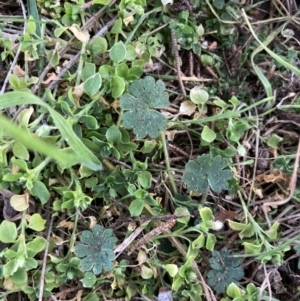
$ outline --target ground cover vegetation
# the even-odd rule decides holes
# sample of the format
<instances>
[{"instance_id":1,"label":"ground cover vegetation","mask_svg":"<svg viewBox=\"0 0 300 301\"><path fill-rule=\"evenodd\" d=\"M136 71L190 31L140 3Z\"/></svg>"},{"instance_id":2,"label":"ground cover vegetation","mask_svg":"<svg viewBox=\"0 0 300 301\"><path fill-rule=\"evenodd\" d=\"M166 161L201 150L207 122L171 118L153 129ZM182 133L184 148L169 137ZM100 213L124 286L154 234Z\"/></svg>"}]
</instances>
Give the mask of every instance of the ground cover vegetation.
<instances>
[{"instance_id":1,"label":"ground cover vegetation","mask_svg":"<svg viewBox=\"0 0 300 301\"><path fill-rule=\"evenodd\" d=\"M88 3L81 0L29 0L25 1L0 1L0 167L0 204L1 212L0 235L0 300L97 300L220 301L300 300L300 223L300 195L298 173L300 150L299 119L299 10L297 1L175 0L94 0Z\"/></svg>"}]
</instances>

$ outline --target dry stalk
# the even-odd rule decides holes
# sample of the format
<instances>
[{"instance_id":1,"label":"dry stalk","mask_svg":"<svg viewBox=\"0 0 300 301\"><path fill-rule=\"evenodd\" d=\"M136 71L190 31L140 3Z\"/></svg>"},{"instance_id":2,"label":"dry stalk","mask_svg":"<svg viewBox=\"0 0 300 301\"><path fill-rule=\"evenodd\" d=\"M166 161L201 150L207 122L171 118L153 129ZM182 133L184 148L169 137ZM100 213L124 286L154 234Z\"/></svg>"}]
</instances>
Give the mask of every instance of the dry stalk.
<instances>
[{"instance_id":1,"label":"dry stalk","mask_svg":"<svg viewBox=\"0 0 300 301\"><path fill-rule=\"evenodd\" d=\"M175 37L175 32L172 28L171 30L171 36L172 46L174 54L175 60L175 65L177 73L178 81L179 85L183 95L186 96L186 93L185 88L183 84L182 78L181 77L182 75L180 67L180 61L178 49L176 35Z\"/></svg>"}]
</instances>

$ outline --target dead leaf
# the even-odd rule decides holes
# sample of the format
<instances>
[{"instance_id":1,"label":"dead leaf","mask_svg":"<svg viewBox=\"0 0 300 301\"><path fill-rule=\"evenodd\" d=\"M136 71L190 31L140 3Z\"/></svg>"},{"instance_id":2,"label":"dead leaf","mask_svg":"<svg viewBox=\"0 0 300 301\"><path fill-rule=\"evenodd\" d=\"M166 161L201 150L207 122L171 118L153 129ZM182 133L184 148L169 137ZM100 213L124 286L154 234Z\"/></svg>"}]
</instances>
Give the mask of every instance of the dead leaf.
<instances>
[{"instance_id":1,"label":"dead leaf","mask_svg":"<svg viewBox=\"0 0 300 301\"><path fill-rule=\"evenodd\" d=\"M166 111L161 111L161 114L165 116L166 119L170 119L174 117L175 116L171 113Z\"/></svg>"},{"instance_id":2,"label":"dead leaf","mask_svg":"<svg viewBox=\"0 0 300 301\"><path fill-rule=\"evenodd\" d=\"M104 97L102 97L99 99L99 103L101 103L103 105L104 109L109 109L110 108L110 104L108 103Z\"/></svg>"},{"instance_id":3,"label":"dead leaf","mask_svg":"<svg viewBox=\"0 0 300 301\"><path fill-rule=\"evenodd\" d=\"M69 222L71 221L62 220L64 221L59 222L57 226L58 227L66 228L71 229L73 229L74 225L74 222Z\"/></svg>"},{"instance_id":4,"label":"dead leaf","mask_svg":"<svg viewBox=\"0 0 300 301\"><path fill-rule=\"evenodd\" d=\"M188 101L183 101L180 106L179 113L179 115L184 115L191 116L196 110L197 106L192 102L187 100Z\"/></svg>"},{"instance_id":5,"label":"dead leaf","mask_svg":"<svg viewBox=\"0 0 300 301\"><path fill-rule=\"evenodd\" d=\"M177 130L171 130L169 131L165 131L165 135L167 136L168 141L172 141L171 142L174 140L175 134L179 131Z\"/></svg>"},{"instance_id":6,"label":"dead leaf","mask_svg":"<svg viewBox=\"0 0 300 301\"><path fill-rule=\"evenodd\" d=\"M143 250L139 250L139 252L136 260L137 260L139 265L140 265L147 261L148 260L148 256L147 255Z\"/></svg>"},{"instance_id":7,"label":"dead leaf","mask_svg":"<svg viewBox=\"0 0 300 301\"><path fill-rule=\"evenodd\" d=\"M74 87L73 92L72 90L72 94L77 105L79 105L81 97L83 94L84 93L83 88L83 83L79 85Z\"/></svg>"},{"instance_id":8,"label":"dead leaf","mask_svg":"<svg viewBox=\"0 0 300 301\"><path fill-rule=\"evenodd\" d=\"M73 25L69 27L69 30L74 34L77 39L83 43L87 43L89 40L90 36L88 32L89 31L81 31L80 27L76 24L71 24Z\"/></svg>"},{"instance_id":9,"label":"dead leaf","mask_svg":"<svg viewBox=\"0 0 300 301\"><path fill-rule=\"evenodd\" d=\"M10 200L10 204L14 209L15 210L21 212L25 210L29 207L29 195L30 194L26 193L22 195L13 195Z\"/></svg>"},{"instance_id":10,"label":"dead leaf","mask_svg":"<svg viewBox=\"0 0 300 301\"><path fill-rule=\"evenodd\" d=\"M43 84L47 85L51 82L58 79L55 73L53 72L51 73L47 73L47 79L41 83L43 83Z\"/></svg>"},{"instance_id":11,"label":"dead leaf","mask_svg":"<svg viewBox=\"0 0 300 301\"><path fill-rule=\"evenodd\" d=\"M274 170L271 170L267 173L264 174L264 181L267 183L278 183L282 181L286 181L287 179L286 174L281 171L277 169L272 169Z\"/></svg>"},{"instance_id":12,"label":"dead leaf","mask_svg":"<svg viewBox=\"0 0 300 301\"><path fill-rule=\"evenodd\" d=\"M255 187L254 185L253 189L254 193L261 199L263 199L263 193L261 187Z\"/></svg>"},{"instance_id":13,"label":"dead leaf","mask_svg":"<svg viewBox=\"0 0 300 301\"><path fill-rule=\"evenodd\" d=\"M90 223L89 228L92 229L97 223L97 219L93 216L89 216L88 218L90 219Z\"/></svg>"},{"instance_id":14,"label":"dead leaf","mask_svg":"<svg viewBox=\"0 0 300 301\"><path fill-rule=\"evenodd\" d=\"M19 65L15 65L13 69L13 74L14 74L20 78L23 78L25 75L25 71L23 71L21 67Z\"/></svg>"},{"instance_id":15,"label":"dead leaf","mask_svg":"<svg viewBox=\"0 0 300 301\"><path fill-rule=\"evenodd\" d=\"M234 211L230 211L223 209L221 209L221 210L217 212L214 216L215 221L219 221L223 223L228 219L233 220L236 218L237 214L238 213Z\"/></svg>"},{"instance_id":16,"label":"dead leaf","mask_svg":"<svg viewBox=\"0 0 300 301\"><path fill-rule=\"evenodd\" d=\"M118 112L117 109L119 108L120 100L119 99L115 99L114 101L110 106L117 112Z\"/></svg>"},{"instance_id":17,"label":"dead leaf","mask_svg":"<svg viewBox=\"0 0 300 301\"><path fill-rule=\"evenodd\" d=\"M54 240L55 244L55 245L59 246L64 244L64 241L58 236L54 234L52 236Z\"/></svg>"},{"instance_id":18,"label":"dead leaf","mask_svg":"<svg viewBox=\"0 0 300 301\"><path fill-rule=\"evenodd\" d=\"M134 21L134 14L132 14L123 19L123 21L125 25L126 26L133 21Z\"/></svg>"}]
</instances>

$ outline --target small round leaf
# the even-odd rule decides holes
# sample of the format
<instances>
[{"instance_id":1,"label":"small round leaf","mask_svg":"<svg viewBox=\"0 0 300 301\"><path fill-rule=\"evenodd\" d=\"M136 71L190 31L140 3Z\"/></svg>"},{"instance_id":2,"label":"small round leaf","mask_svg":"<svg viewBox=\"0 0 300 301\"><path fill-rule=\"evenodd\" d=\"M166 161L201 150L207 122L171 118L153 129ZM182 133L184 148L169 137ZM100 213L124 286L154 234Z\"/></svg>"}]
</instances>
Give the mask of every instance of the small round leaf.
<instances>
[{"instance_id":1,"label":"small round leaf","mask_svg":"<svg viewBox=\"0 0 300 301\"><path fill-rule=\"evenodd\" d=\"M46 228L45 227L46 220L42 218L40 214L36 213L37 214L33 214L30 218L28 226L29 228L34 230L37 231L42 231Z\"/></svg>"},{"instance_id":2,"label":"small round leaf","mask_svg":"<svg viewBox=\"0 0 300 301\"><path fill-rule=\"evenodd\" d=\"M190 92L190 97L192 102L196 104L204 104L208 101L209 97L209 94L205 90L198 86L192 88Z\"/></svg>"},{"instance_id":3,"label":"small round leaf","mask_svg":"<svg viewBox=\"0 0 300 301\"><path fill-rule=\"evenodd\" d=\"M114 45L110 50L109 53L110 59L116 63L120 63L121 62L125 59L126 55L126 48L122 41L120 41Z\"/></svg>"},{"instance_id":4,"label":"small round leaf","mask_svg":"<svg viewBox=\"0 0 300 301\"><path fill-rule=\"evenodd\" d=\"M212 130L206 125L205 125L201 134L201 138L205 141L209 143L213 142L216 138L216 133Z\"/></svg>"},{"instance_id":5,"label":"small round leaf","mask_svg":"<svg viewBox=\"0 0 300 301\"><path fill-rule=\"evenodd\" d=\"M16 224L12 222L4 220L0 225L0 241L2 241L4 243L11 243L15 241L17 237L17 233Z\"/></svg>"}]
</instances>

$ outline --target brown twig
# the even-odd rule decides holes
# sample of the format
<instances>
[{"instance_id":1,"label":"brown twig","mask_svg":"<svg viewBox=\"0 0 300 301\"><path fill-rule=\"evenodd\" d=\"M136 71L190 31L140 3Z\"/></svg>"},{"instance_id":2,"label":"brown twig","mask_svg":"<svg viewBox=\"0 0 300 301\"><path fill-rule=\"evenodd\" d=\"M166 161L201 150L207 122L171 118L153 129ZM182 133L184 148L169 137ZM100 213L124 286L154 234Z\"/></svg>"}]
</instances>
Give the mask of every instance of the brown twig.
<instances>
[{"instance_id":1,"label":"brown twig","mask_svg":"<svg viewBox=\"0 0 300 301\"><path fill-rule=\"evenodd\" d=\"M159 226L155 228L142 237L129 251L127 254L128 256L132 254L135 251L139 249L140 249L141 246L152 237L160 234L170 229L175 225L176 221L174 218L170 218L166 223L163 223Z\"/></svg>"},{"instance_id":2,"label":"brown twig","mask_svg":"<svg viewBox=\"0 0 300 301\"><path fill-rule=\"evenodd\" d=\"M53 222L54 218L53 215L52 215L49 222L47 236L46 241L47 239L46 244L44 252L43 262L42 265L40 281L39 294L38 300L41 301L43 300L44 286L44 281L46 270L48 253L50 238L50 237L52 230Z\"/></svg>"},{"instance_id":3,"label":"brown twig","mask_svg":"<svg viewBox=\"0 0 300 301\"><path fill-rule=\"evenodd\" d=\"M186 96L186 91L181 78L182 75L180 67L180 61L178 49L176 35L175 37L175 32L172 28L171 31L171 36L172 46L174 54L175 60L175 65L177 73L178 78L178 82L183 95Z\"/></svg>"}]
</instances>

